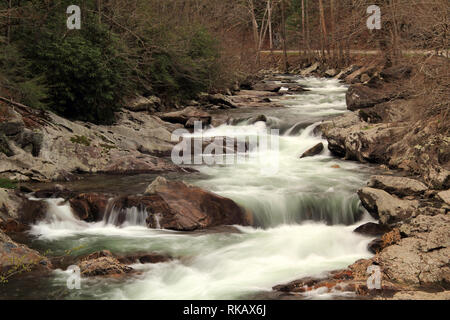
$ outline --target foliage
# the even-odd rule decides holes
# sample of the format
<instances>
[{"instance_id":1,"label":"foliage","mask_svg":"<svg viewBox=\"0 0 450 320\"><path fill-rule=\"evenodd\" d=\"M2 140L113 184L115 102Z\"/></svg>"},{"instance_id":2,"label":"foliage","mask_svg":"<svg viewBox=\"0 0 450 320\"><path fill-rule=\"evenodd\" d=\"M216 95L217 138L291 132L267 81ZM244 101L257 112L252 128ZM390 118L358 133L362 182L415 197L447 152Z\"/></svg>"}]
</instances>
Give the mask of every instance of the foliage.
<instances>
[{"instance_id":1,"label":"foliage","mask_svg":"<svg viewBox=\"0 0 450 320\"><path fill-rule=\"evenodd\" d=\"M0 188L7 189L16 189L17 187L17 186L16 182L13 181L8 179L0 178Z\"/></svg>"}]
</instances>

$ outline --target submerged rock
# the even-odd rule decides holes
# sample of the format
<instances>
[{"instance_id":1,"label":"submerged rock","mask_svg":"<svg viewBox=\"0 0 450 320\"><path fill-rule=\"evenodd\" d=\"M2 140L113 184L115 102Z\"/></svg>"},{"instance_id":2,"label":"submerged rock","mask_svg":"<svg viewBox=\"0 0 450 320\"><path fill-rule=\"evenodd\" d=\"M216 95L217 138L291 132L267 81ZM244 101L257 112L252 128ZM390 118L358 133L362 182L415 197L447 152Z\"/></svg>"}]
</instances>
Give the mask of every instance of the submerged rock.
<instances>
[{"instance_id":1,"label":"submerged rock","mask_svg":"<svg viewBox=\"0 0 450 320\"><path fill-rule=\"evenodd\" d=\"M321 153L324 149L324 147L323 143L318 143L318 144L304 152L301 156L300 158L312 157L317 155Z\"/></svg>"},{"instance_id":2,"label":"submerged rock","mask_svg":"<svg viewBox=\"0 0 450 320\"><path fill-rule=\"evenodd\" d=\"M137 208L146 214L148 227L153 228L160 228L183 231L189 231L224 225L248 225L251 218L248 213L233 201L202 189L179 181L168 181L160 177L155 180L149 187L144 196L126 196L115 200L114 203L118 216L115 220L120 224L127 220L127 208Z\"/></svg>"}]
</instances>

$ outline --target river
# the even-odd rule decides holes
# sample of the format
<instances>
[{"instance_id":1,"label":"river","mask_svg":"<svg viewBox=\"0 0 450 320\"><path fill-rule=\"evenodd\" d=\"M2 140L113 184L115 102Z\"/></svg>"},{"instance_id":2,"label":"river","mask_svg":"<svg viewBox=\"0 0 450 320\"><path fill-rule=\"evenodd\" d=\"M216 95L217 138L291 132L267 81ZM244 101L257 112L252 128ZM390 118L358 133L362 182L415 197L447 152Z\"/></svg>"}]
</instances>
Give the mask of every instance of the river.
<instances>
[{"instance_id":1,"label":"river","mask_svg":"<svg viewBox=\"0 0 450 320\"><path fill-rule=\"evenodd\" d=\"M52 250L52 254L59 255L72 248L78 248L76 255L106 249L118 254L138 252L156 252L173 256L175 260L165 263L132 265L139 272L122 279L83 279L80 290L66 289L67 271L55 270L50 277L28 286L9 284L4 292L12 298L119 299L248 299L270 295L272 286L307 276L319 276L325 272L346 267L359 259L371 257L366 245L373 239L353 233L356 227L371 220L360 204L356 192L374 171L370 166L338 159L332 156L326 148L327 143L314 130L319 122L346 112L345 96L346 86L334 80L309 78L295 80L311 90L298 95L290 95L276 98L285 108L261 109L257 108L228 111L233 118L241 120L232 125L224 125L206 130L206 134L215 136L262 135L267 134L267 129L280 129L279 152L268 151L264 154L253 154L246 163L235 165L199 166L199 174L182 176L183 180L230 198L254 213L254 227L219 228L215 230L190 233L147 229L143 223L142 213L137 212L123 225L119 227L103 222L87 224L74 219L67 205L60 205L57 200L50 200L49 219L34 226L31 231L33 247L43 250ZM141 175L128 178L121 177L117 184L121 189L138 185L145 187L152 176ZM302 153L322 141L326 149L320 155L302 159L298 158ZM308 299L337 298L340 293L328 294L318 291L303 297ZM264 114L268 122L254 122L245 119ZM277 162L278 171L263 171L263 166Z\"/></svg>"}]
</instances>

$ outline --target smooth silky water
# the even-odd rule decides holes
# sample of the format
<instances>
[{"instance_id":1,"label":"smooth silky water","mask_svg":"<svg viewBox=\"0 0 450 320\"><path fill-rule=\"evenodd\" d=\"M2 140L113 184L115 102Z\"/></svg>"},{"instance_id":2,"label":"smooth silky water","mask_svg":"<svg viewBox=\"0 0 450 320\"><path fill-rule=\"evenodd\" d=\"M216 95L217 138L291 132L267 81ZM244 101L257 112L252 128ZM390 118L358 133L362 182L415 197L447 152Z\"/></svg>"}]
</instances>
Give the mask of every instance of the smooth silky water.
<instances>
[{"instance_id":1,"label":"smooth silky water","mask_svg":"<svg viewBox=\"0 0 450 320\"><path fill-rule=\"evenodd\" d=\"M235 125L224 125L206 130L204 134L213 136L266 135L268 129L280 129L279 152L268 151L262 155L256 151L251 153L246 163L235 165L196 166L201 174L183 177L187 181L234 200L254 213L254 227L238 227L234 230L228 229L190 233L146 229L142 211L130 211L126 223L117 228L111 220L91 224L79 221L73 217L69 207L54 199L48 200L50 207L47 219L32 228L31 233L35 238L31 246L42 250L51 249L53 255L63 255L67 249L76 248L73 254L79 255L106 249L118 254L130 254L140 252L156 252L173 256L174 260L166 263L133 265L139 273L119 279L112 278L82 279L81 290L66 289L67 271L55 270L51 277L29 286L20 283L8 285L3 294L10 298L91 299L244 299L264 296L270 293L272 286L307 276L319 276L328 271L343 268L359 259L371 257L366 245L372 240L352 232L356 227L370 219L361 206L355 191L363 185L373 170L368 166L335 158L327 151L327 142L315 134L318 123L331 117L346 112L345 97L346 87L337 81L310 78L297 80L312 91L303 94L280 97L279 101L286 108L266 109L243 109L231 114L237 120ZM300 159L301 153L320 142L324 142L325 150L318 156ZM245 120L263 113L268 117L268 123ZM317 292L304 297L309 299L334 298ZM265 165L273 165L278 161L278 171L264 170Z\"/></svg>"}]
</instances>

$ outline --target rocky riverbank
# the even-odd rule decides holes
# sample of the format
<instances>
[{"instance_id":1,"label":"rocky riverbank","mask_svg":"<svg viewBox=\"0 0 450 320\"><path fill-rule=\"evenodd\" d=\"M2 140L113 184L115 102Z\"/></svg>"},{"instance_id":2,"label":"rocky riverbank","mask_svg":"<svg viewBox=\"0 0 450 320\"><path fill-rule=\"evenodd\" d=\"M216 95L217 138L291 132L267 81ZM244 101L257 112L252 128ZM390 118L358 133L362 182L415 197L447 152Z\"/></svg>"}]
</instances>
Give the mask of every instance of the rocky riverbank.
<instances>
[{"instance_id":1,"label":"rocky riverbank","mask_svg":"<svg viewBox=\"0 0 450 320\"><path fill-rule=\"evenodd\" d=\"M357 78L349 76L345 79L350 85L346 99L348 108L351 112L322 124L320 130L329 143L329 150L338 156L350 160L379 164L385 171L385 175L372 177L367 186L358 192L362 204L379 224L369 223L354 231L375 238L368 247L376 255L371 259L358 261L344 270L335 271L318 278L306 278L273 288L284 296L293 296L313 290L320 290L324 292L353 292L358 298L383 299L450 299L450 216L449 141L448 128L439 130L439 120L432 118L426 119L419 113L420 102L411 90L409 81L414 76L414 68L407 66L386 69L372 66L364 69L371 73L362 75L360 68ZM380 266L382 281L381 290L368 290L367 281L371 274L367 273L370 266Z\"/></svg>"},{"instance_id":2,"label":"rocky riverbank","mask_svg":"<svg viewBox=\"0 0 450 320\"><path fill-rule=\"evenodd\" d=\"M315 130L328 140L328 147L335 155L350 160L379 164L386 174L372 177L367 187L358 192L362 205L380 223L363 225L355 231L374 238L368 248L376 255L370 259L358 261L344 270L338 270L319 278L309 278L274 287L281 297L290 297L314 290L355 293L359 298L440 299L447 298L450 278L449 247L450 231L449 208L449 140L445 132L436 129L433 122L424 122L415 115L415 98L406 84L414 72L411 67L384 69L374 65L362 67L352 66L341 71L314 64L299 73L303 76L322 76L343 80L350 85L347 98L349 113L324 123ZM177 129L192 130L194 121L215 126L236 120L228 117L226 110L246 107L279 108L275 100L284 94L305 92L305 88L282 75L275 76L269 73L226 94L202 95L184 108L164 110L159 107L157 98L139 97L117 114L117 123L109 127L69 121L49 112L37 111L14 104L2 104L0 123L0 177L15 181L42 182L76 179L79 173L132 174L147 173L189 172L193 170L174 165L167 157L177 141L172 141L172 133ZM159 228L187 232L233 224L252 225L252 214L231 200L182 182L172 182L160 177L142 194L85 193L68 190L62 187L50 187L44 190L33 190L23 186L16 190L0 189L0 273L14 275L31 270L44 273L54 268L66 268L69 262L50 258L19 243L24 231L37 222L47 219L48 202L33 198L62 198L81 223L106 222L121 225L135 213L130 209L138 207L147 213L144 223L149 228ZM149 251L133 257L118 256L107 252L96 252L70 262L79 264L85 276L126 275L134 272L129 265L136 262L151 263L171 259ZM370 291L367 287L367 268L372 265L380 266L383 277L382 290ZM323 151L324 145L319 143L301 157L313 156ZM11 262L11 257L24 258L23 263ZM268 121L262 114L253 121Z\"/></svg>"}]
</instances>

